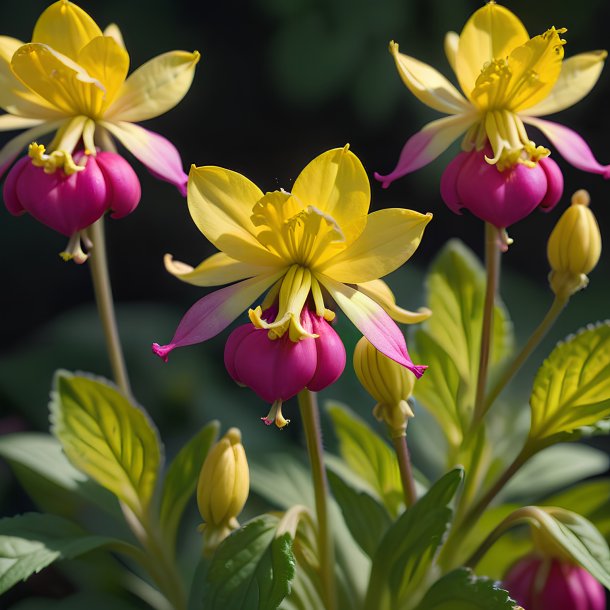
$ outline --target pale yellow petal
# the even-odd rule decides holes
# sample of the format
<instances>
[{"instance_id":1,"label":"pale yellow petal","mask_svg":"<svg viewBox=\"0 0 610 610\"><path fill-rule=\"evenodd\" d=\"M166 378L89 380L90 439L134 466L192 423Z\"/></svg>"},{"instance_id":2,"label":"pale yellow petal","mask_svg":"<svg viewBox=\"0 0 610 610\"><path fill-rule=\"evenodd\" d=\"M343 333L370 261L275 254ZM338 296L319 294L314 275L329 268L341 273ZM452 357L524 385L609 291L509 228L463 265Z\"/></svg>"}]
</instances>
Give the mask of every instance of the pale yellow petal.
<instances>
[{"instance_id":1,"label":"pale yellow petal","mask_svg":"<svg viewBox=\"0 0 610 610\"><path fill-rule=\"evenodd\" d=\"M166 254L164 258L164 264L167 271L179 279L190 284L203 287L221 285L236 282L247 278L265 274L275 271L275 268L256 265L236 260L221 252L207 258L195 268L185 263L173 259L172 255Z\"/></svg>"},{"instance_id":2,"label":"pale yellow petal","mask_svg":"<svg viewBox=\"0 0 610 610\"><path fill-rule=\"evenodd\" d=\"M456 72L456 60L459 43L459 34L453 31L449 31L445 36L444 41L444 50L448 61L454 73Z\"/></svg>"},{"instance_id":3,"label":"pale yellow petal","mask_svg":"<svg viewBox=\"0 0 610 610\"><path fill-rule=\"evenodd\" d=\"M173 51L158 56L147 62L130 75L118 93L115 101L106 112L106 117L115 120L134 122L143 121L161 115L179 103L188 91L192 82L196 65L200 58L200 54L196 51L192 53L181 51Z\"/></svg>"},{"instance_id":4,"label":"pale yellow petal","mask_svg":"<svg viewBox=\"0 0 610 610\"><path fill-rule=\"evenodd\" d=\"M32 38L32 42L47 44L57 51L75 60L79 51L95 37L102 36L102 32L93 19L84 11L75 4L66 0L60 0L47 8L40 16L35 26Z\"/></svg>"},{"instance_id":5,"label":"pale yellow petal","mask_svg":"<svg viewBox=\"0 0 610 610\"><path fill-rule=\"evenodd\" d=\"M607 54L606 50L599 50L579 54L564 60L559 77L550 93L541 101L526 110L526 114L530 116L543 116L561 111L575 104L585 97L596 84L602 71Z\"/></svg>"},{"instance_id":6,"label":"pale yellow petal","mask_svg":"<svg viewBox=\"0 0 610 610\"><path fill-rule=\"evenodd\" d=\"M104 36L95 38L78 53L78 64L92 77L101 82L104 88L104 100L103 105L106 109L114 100L118 91L123 85L129 69L129 56L126 50L111 37Z\"/></svg>"},{"instance_id":7,"label":"pale yellow petal","mask_svg":"<svg viewBox=\"0 0 610 610\"><path fill-rule=\"evenodd\" d=\"M101 110L106 90L101 82L90 75L79 65L68 57L61 54L46 45L32 43L20 47L14 55L11 63L14 73L26 86L39 95L58 110L68 115L72 115L80 113L94 116Z\"/></svg>"},{"instance_id":8,"label":"pale yellow petal","mask_svg":"<svg viewBox=\"0 0 610 610\"><path fill-rule=\"evenodd\" d=\"M107 37L112 37L122 48L126 48L122 34L117 24L111 23L103 30L103 35Z\"/></svg>"},{"instance_id":9,"label":"pale yellow petal","mask_svg":"<svg viewBox=\"0 0 610 610\"><path fill-rule=\"evenodd\" d=\"M44 122L42 119L32 119L24 117L11 115L12 114L0 115L0 131L7 131L31 128Z\"/></svg>"},{"instance_id":10,"label":"pale yellow petal","mask_svg":"<svg viewBox=\"0 0 610 610\"><path fill-rule=\"evenodd\" d=\"M245 177L233 171L213 166L201 167L193 166L190 171L188 185L188 205L193 220L200 230L217 249L224 252L234 259L258 265L271 266L281 265L282 261L262 246L256 237L257 230L251 219L254 205L264 196L257 186Z\"/></svg>"},{"instance_id":11,"label":"pale yellow petal","mask_svg":"<svg viewBox=\"0 0 610 610\"><path fill-rule=\"evenodd\" d=\"M11 60L16 50L25 44L15 38L0 36L0 107L10 113L24 117L43 119L57 119L62 115L38 95L30 90L20 81L16 78L11 69Z\"/></svg>"},{"instance_id":12,"label":"pale yellow petal","mask_svg":"<svg viewBox=\"0 0 610 610\"><path fill-rule=\"evenodd\" d=\"M479 9L471 16L461 33L457 52L455 69L461 88L469 99L477 79L486 63L494 59L506 59L513 49L527 42L529 38L527 31L521 22L511 11L493 2L489 2L483 7Z\"/></svg>"},{"instance_id":13,"label":"pale yellow petal","mask_svg":"<svg viewBox=\"0 0 610 610\"><path fill-rule=\"evenodd\" d=\"M425 227L432 218L432 214L422 214L411 210L394 208L377 211L369 215L366 227L358 239L319 269L326 276L343 283L358 284L380 278L393 271L409 259L420 243Z\"/></svg>"},{"instance_id":14,"label":"pale yellow petal","mask_svg":"<svg viewBox=\"0 0 610 610\"><path fill-rule=\"evenodd\" d=\"M394 294L387 284L382 279L378 279L367 282L358 284L358 290L368 296L379 304L391 318L400 323L409 324L419 323L429 318L432 313L427 307L420 307L416 313L402 308L397 305Z\"/></svg>"},{"instance_id":15,"label":"pale yellow petal","mask_svg":"<svg viewBox=\"0 0 610 610\"><path fill-rule=\"evenodd\" d=\"M451 83L439 72L429 65L414 58L399 52L399 45L394 42L390 42L390 51L393 56L401 78L407 87L421 102L434 109L447 114L459 114L469 110L471 105Z\"/></svg>"},{"instance_id":16,"label":"pale yellow petal","mask_svg":"<svg viewBox=\"0 0 610 610\"><path fill-rule=\"evenodd\" d=\"M64 122L56 134L53 140L49 146L49 150L61 150L69 152L73 152L82 137L85 127L90 120L86 116L80 115Z\"/></svg>"},{"instance_id":17,"label":"pale yellow petal","mask_svg":"<svg viewBox=\"0 0 610 610\"><path fill-rule=\"evenodd\" d=\"M370 202L370 184L366 173L359 159L346 147L330 150L317 157L307 165L296 179L291 193L302 202L303 207L312 206L331 217L339 226L348 244L355 240L364 229Z\"/></svg>"}]
</instances>

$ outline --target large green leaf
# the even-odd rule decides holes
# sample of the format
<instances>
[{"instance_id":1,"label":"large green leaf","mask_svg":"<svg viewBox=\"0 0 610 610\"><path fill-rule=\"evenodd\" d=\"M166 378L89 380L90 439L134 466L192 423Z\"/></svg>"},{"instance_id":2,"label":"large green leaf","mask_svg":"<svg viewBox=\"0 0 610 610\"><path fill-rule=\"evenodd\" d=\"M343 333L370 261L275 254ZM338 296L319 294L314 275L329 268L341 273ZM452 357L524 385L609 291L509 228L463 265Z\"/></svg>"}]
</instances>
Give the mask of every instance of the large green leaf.
<instances>
[{"instance_id":1,"label":"large green leaf","mask_svg":"<svg viewBox=\"0 0 610 610\"><path fill-rule=\"evenodd\" d=\"M154 493L161 460L161 449L156 431L144 411L130 402L124 395L106 381L61 371L56 374L51 404L52 431L60 441L67 456L74 465L100 484L111 491L140 517L146 512Z\"/></svg>"},{"instance_id":2,"label":"large green leaf","mask_svg":"<svg viewBox=\"0 0 610 610\"><path fill-rule=\"evenodd\" d=\"M25 580L34 573L38 572L56 560L73 558L98 548L113 545L118 542L110 538L86 534L76 524L55 515L31 513L0 520L0 595L21 580Z\"/></svg>"},{"instance_id":3,"label":"large green leaf","mask_svg":"<svg viewBox=\"0 0 610 610\"><path fill-rule=\"evenodd\" d=\"M431 487L427 494L421 498L401 516L387 531L378 547L374 557L365 605L366 610L377 610L399 607L401 602L415 591L424 579L451 521L452 511L449 506L463 478L463 469L455 469L445 475Z\"/></svg>"},{"instance_id":4,"label":"large green leaf","mask_svg":"<svg viewBox=\"0 0 610 610\"><path fill-rule=\"evenodd\" d=\"M476 577L467 569L461 568L447 574L436 582L428 591L416 610L512 610L518 606L507 592L499 588L495 582L489 579Z\"/></svg>"},{"instance_id":5,"label":"large green leaf","mask_svg":"<svg viewBox=\"0 0 610 610\"><path fill-rule=\"evenodd\" d=\"M70 513L77 509L83 500L102 508L113 515L120 515L119 506L114 496L91 480L82 472L74 467L67 459L57 439L47 433L17 433L0 436L0 456L8 461L19 480L30 496L46 510L53 508L53 512ZM74 493L79 497L79 502L75 502Z\"/></svg>"},{"instance_id":6,"label":"large green leaf","mask_svg":"<svg viewBox=\"0 0 610 610\"><path fill-rule=\"evenodd\" d=\"M218 433L219 425L218 421L212 421L200 430L181 450L171 463L165 475L162 494L160 520L162 529L171 546L173 545L180 519L187 502L195 491L200 471L206 456Z\"/></svg>"},{"instance_id":7,"label":"large green leaf","mask_svg":"<svg viewBox=\"0 0 610 610\"><path fill-rule=\"evenodd\" d=\"M369 557L373 557L380 541L391 523L387 510L366 492L356 490L347 483L337 474L331 470L327 469L329 483L334 497L341 509L346 524L356 542Z\"/></svg>"},{"instance_id":8,"label":"large green leaf","mask_svg":"<svg viewBox=\"0 0 610 610\"><path fill-rule=\"evenodd\" d=\"M294 576L294 558L291 550L293 538L287 533L276 536L279 518L269 515L262 515L247 523L241 528L233 532L218 548L207 571L203 600L203 606L208 610L275 610L290 591L290 584Z\"/></svg>"},{"instance_id":9,"label":"large green leaf","mask_svg":"<svg viewBox=\"0 0 610 610\"><path fill-rule=\"evenodd\" d=\"M329 402L326 407L333 422L336 435L339 441L339 450L342 457L355 473L364 479L378 495L392 515L396 515L402 502L402 490L399 469L395 454L388 444L361 419L346 406L333 402Z\"/></svg>"},{"instance_id":10,"label":"large green leaf","mask_svg":"<svg viewBox=\"0 0 610 610\"><path fill-rule=\"evenodd\" d=\"M530 401L532 418L530 436L530 442L542 446L568 438L574 433L585 427L594 426L601 420L610 417L610 321L586 328L558 345L544 362L536 376Z\"/></svg>"}]
</instances>

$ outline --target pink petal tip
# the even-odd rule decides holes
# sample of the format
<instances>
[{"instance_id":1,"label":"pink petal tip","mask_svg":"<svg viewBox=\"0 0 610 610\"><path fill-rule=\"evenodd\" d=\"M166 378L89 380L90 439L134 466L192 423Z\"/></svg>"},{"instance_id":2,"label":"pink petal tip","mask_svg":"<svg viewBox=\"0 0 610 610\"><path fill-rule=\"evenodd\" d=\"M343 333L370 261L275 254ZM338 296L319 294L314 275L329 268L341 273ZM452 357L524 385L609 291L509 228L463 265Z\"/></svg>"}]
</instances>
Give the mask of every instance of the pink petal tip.
<instances>
[{"instance_id":1,"label":"pink petal tip","mask_svg":"<svg viewBox=\"0 0 610 610\"><path fill-rule=\"evenodd\" d=\"M167 362L169 353L175 348L175 344L170 344L162 346L157 343L153 343L152 348L153 353L162 358L164 362Z\"/></svg>"}]
</instances>

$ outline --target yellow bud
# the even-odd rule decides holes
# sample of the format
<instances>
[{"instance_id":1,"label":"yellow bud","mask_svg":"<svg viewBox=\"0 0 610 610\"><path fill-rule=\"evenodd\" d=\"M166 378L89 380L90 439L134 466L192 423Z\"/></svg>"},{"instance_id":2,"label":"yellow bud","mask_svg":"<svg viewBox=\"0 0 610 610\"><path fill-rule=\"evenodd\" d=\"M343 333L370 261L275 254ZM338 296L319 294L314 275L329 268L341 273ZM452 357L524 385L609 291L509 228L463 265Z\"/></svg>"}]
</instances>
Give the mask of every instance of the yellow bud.
<instances>
[{"instance_id":1,"label":"yellow bud","mask_svg":"<svg viewBox=\"0 0 610 610\"><path fill-rule=\"evenodd\" d=\"M594 215L589 206L590 198L588 192L584 190L580 190L574 193L570 207L563 213L552 232L547 245L547 254L551 269L549 280L552 289L558 298L566 300L573 294L588 284L587 274L596 266L601 254L601 236L598 224Z\"/></svg>"},{"instance_id":2,"label":"yellow bud","mask_svg":"<svg viewBox=\"0 0 610 610\"><path fill-rule=\"evenodd\" d=\"M359 380L368 393L378 402L373 410L373 414L378 420L383 421L388 425L391 436L397 437L405 434L408 419L414 415L407 401L413 391L415 376L407 369L379 352L364 336L356 346L353 359L354 369Z\"/></svg>"},{"instance_id":3,"label":"yellow bud","mask_svg":"<svg viewBox=\"0 0 610 610\"><path fill-rule=\"evenodd\" d=\"M239 526L237 518L246 502L249 491L249 470L245 451L241 441L241 432L236 428L231 428L220 441L216 443L208 453L200 473L197 489L197 500L200 513L205 522L204 531L206 539L205 550L211 553L231 531Z\"/></svg>"}]
</instances>

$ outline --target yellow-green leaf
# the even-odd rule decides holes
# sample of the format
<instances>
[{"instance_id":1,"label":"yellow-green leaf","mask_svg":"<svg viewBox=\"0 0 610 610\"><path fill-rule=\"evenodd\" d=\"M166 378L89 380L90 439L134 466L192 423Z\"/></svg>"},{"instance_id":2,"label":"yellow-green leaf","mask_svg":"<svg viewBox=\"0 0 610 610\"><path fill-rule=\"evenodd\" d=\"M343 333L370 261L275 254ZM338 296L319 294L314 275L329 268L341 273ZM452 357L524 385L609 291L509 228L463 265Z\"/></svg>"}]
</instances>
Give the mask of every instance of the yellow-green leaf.
<instances>
[{"instance_id":1,"label":"yellow-green leaf","mask_svg":"<svg viewBox=\"0 0 610 610\"><path fill-rule=\"evenodd\" d=\"M586 328L558 345L542 365L536 376L530 401L532 418L530 434L530 441L536 446L550 444L566 438L589 426L594 426L604 419L610 417L610 321Z\"/></svg>"},{"instance_id":2,"label":"yellow-green leaf","mask_svg":"<svg viewBox=\"0 0 610 610\"><path fill-rule=\"evenodd\" d=\"M52 431L61 443L66 454L73 465L113 493L138 516L145 514L153 496L161 460L161 449L156 431L147 415L141 408L133 404L113 386L104 380L58 371L55 377L51 406Z\"/></svg>"}]
</instances>

